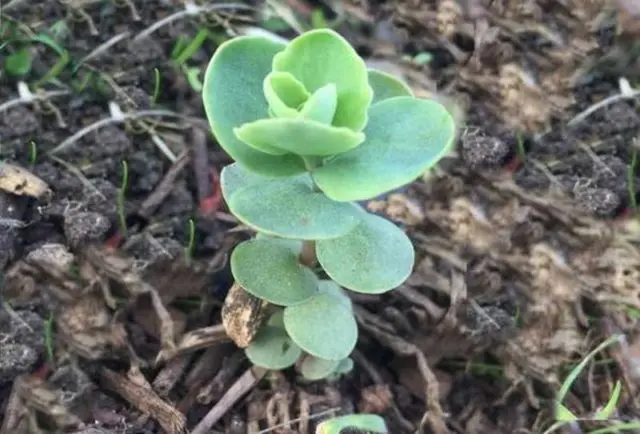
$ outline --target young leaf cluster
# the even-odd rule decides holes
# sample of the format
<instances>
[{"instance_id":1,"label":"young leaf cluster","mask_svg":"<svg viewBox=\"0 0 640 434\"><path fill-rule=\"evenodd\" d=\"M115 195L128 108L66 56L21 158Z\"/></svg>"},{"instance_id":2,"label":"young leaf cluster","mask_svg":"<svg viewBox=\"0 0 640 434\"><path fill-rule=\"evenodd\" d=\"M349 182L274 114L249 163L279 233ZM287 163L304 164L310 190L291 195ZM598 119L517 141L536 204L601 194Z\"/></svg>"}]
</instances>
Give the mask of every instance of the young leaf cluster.
<instances>
[{"instance_id":1,"label":"young leaf cluster","mask_svg":"<svg viewBox=\"0 0 640 434\"><path fill-rule=\"evenodd\" d=\"M238 244L231 256L231 270L237 282L248 292L278 307L278 313L263 327L245 353L254 364L271 369L282 369L295 364L307 379L318 379L348 371L352 362L348 357L356 344L358 333L351 302L343 289L366 294L380 294L398 287L410 275L415 258L411 242L400 228L381 217L366 212L356 202L370 199L407 184L433 166L452 146L455 134L454 119L439 102L415 98L409 88L394 76L368 68L350 44L332 29L320 29L306 32L285 45L256 35L238 37L221 44L209 63L203 85L203 102L213 133L223 149L236 161L221 171L221 190L231 212L242 222L259 233L254 239Z\"/></svg>"}]
</instances>

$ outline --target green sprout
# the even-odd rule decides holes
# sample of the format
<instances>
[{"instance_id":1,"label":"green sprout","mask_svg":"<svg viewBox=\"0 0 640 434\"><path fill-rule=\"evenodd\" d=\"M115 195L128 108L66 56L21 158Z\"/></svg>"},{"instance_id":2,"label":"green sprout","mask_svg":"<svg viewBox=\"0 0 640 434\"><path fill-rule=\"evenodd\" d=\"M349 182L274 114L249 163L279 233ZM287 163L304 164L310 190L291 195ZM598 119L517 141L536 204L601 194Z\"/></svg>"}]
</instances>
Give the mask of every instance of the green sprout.
<instances>
[{"instance_id":1,"label":"green sprout","mask_svg":"<svg viewBox=\"0 0 640 434\"><path fill-rule=\"evenodd\" d=\"M524 141L520 132L516 132L516 152L522 164L526 163L526 152L524 144Z\"/></svg>"},{"instance_id":2,"label":"green sprout","mask_svg":"<svg viewBox=\"0 0 640 434\"><path fill-rule=\"evenodd\" d=\"M351 429L352 431L356 430L374 434L385 434L389 432L383 418L374 414L360 414L358 415L347 415L334 418L324 421L317 426L316 430L316 434L340 434L344 430Z\"/></svg>"},{"instance_id":3,"label":"green sprout","mask_svg":"<svg viewBox=\"0 0 640 434\"><path fill-rule=\"evenodd\" d=\"M44 335L45 343L47 358L48 362L53 366L55 359L54 360L53 335L53 331L54 317L52 312L50 312L48 317L45 321Z\"/></svg>"},{"instance_id":4,"label":"green sprout","mask_svg":"<svg viewBox=\"0 0 640 434\"><path fill-rule=\"evenodd\" d=\"M584 417L579 417L569 410L563 403L573 384L577 378L584 370L589 362L593 360L597 354L612 345L620 342L624 338L620 335L615 335L610 337L600 344L583 358L580 363L573 368L563 383L557 394L555 405L555 416L556 422L543 433L549 434L568 424L586 420L593 421L611 420L614 415L621 393L622 384L617 380L607 403L594 414ZM627 429L637 429L640 425L637 421L627 427L624 423L618 423L614 426L607 428L591 431L589 434L601 433L600 434L617 432Z\"/></svg>"},{"instance_id":5,"label":"green sprout","mask_svg":"<svg viewBox=\"0 0 640 434\"><path fill-rule=\"evenodd\" d=\"M184 250L184 254L185 262L189 263L193 257L193 253L195 248L195 223L193 218L190 218L188 222L188 243Z\"/></svg>"},{"instance_id":6,"label":"green sprout","mask_svg":"<svg viewBox=\"0 0 640 434\"><path fill-rule=\"evenodd\" d=\"M31 71L32 63L32 56L29 47L22 47L6 57L4 64L4 69L7 74L16 77L24 77Z\"/></svg>"},{"instance_id":7,"label":"green sprout","mask_svg":"<svg viewBox=\"0 0 640 434\"><path fill-rule=\"evenodd\" d=\"M260 36L239 36L219 45L206 70L203 88L203 102L211 128L219 144L234 161L221 171L221 190L231 213L257 233L256 237L236 246L230 257L231 271L237 283L249 293L272 304L277 312L259 331L245 351L252 364L275 371L296 365L306 379L331 378L336 372L348 372L353 365L348 357L355 347L359 332L350 299L344 289L365 294L383 294L401 285L411 274L416 256L411 242L402 229L382 217L367 212L358 202L369 200L412 182L440 160L453 146L456 130L453 118L440 103L414 97L409 87L391 75L368 68L352 46L334 30L320 29L307 32L285 44ZM318 264L322 274L313 271Z\"/></svg>"},{"instance_id":8,"label":"green sprout","mask_svg":"<svg viewBox=\"0 0 640 434\"><path fill-rule=\"evenodd\" d=\"M29 143L29 165L32 167L36 164L37 160L38 153L37 152L37 146L35 141L31 140Z\"/></svg>"},{"instance_id":9,"label":"green sprout","mask_svg":"<svg viewBox=\"0 0 640 434\"><path fill-rule=\"evenodd\" d=\"M197 92L201 92L203 85L199 78L201 70L199 66L192 67L187 65L187 61L199 50L210 35L209 30L205 29L201 29L191 41L187 43L186 38L182 37L177 40L171 52L171 57L176 64L181 70L185 76L191 88Z\"/></svg>"},{"instance_id":10,"label":"green sprout","mask_svg":"<svg viewBox=\"0 0 640 434\"><path fill-rule=\"evenodd\" d=\"M69 52L60 46L58 42L45 33L39 33L32 36L16 35L9 41L6 44L16 45L15 51L6 57L4 63L4 69L7 74L17 77L23 77L29 74L31 71L33 59L30 47L34 43L39 43L44 45L56 53L59 57L55 64L38 80L34 83L34 87L38 87L44 83L58 76L70 62L71 58Z\"/></svg>"},{"instance_id":11,"label":"green sprout","mask_svg":"<svg viewBox=\"0 0 640 434\"><path fill-rule=\"evenodd\" d=\"M126 238L128 236L128 232L126 220L125 206L126 192L128 184L128 165L126 159L121 162L122 166L122 170L121 185L117 197L117 208L119 223L121 230L122 235Z\"/></svg>"},{"instance_id":12,"label":"green sprout","mask_svg":"<svg viewBox=\"0 0 640 434\"><path fill-rule=\"evenodd\" d=\"M159 69L157 68L158 67L154 68L154 89L152 99L153 104L156 104L158 100L159 95L161 78Z\"/></svg>"}]
</instances>

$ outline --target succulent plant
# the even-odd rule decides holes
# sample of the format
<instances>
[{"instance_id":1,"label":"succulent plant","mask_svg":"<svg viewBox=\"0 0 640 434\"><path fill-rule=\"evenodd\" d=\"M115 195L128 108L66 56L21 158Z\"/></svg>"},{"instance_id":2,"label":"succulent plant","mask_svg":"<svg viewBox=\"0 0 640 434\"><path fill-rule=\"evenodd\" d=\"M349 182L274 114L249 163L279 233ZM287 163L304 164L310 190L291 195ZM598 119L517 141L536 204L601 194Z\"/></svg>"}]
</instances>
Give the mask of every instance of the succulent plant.
<instances>
[{"instance_id":1,"label":"succulent plant","mask_svg":"<svg viewBox=\"0 0 640 434\"><path fill-rule=\"evenodd\" d=\"M415 254L410 239L397 225L362 208L357 202L369 200L413 181L440 160L453 147L456 122L441 103L414 97L408 85L386 73L369 69L353 47L334 30L320 29L306 32L286 44L258 36L239 36L219 45L207 68L203 85L203 102L215 139L235 162L221 171L221 190L231 213L257 233L255 238L238 244L230 257L231 269L236 282L251 294L276 306L277 310L245 350L253 364L270 369L282 369L295 365L307 379L321 379L351 370L350 354L356 345L358 331L348 290L368 294L381 294L400 286L412 272Z\"/></svg>"}]
</instances>

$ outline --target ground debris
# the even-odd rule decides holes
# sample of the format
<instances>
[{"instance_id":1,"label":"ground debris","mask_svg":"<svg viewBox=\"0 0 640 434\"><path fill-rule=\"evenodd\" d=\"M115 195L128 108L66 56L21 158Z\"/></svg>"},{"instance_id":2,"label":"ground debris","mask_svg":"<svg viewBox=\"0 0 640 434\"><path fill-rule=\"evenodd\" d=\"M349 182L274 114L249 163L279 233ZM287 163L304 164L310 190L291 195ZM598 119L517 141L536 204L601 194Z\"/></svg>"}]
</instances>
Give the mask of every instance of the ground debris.
<instances>
[{"instance_id":1,"label":"ground debris","mask_svg":"<svg viewBox=\"0 0 640 434\"><path fill-rule=\"evenodd\" d=\"M434 53L434 59L424 67L439 85L479 100L507 125L517 130L531 132L540 132L548 130L554 118L568 119L568 109L574 105L573 88L584 75L589 61L602 55L605 49L599 44L600 32L609 26L609 17L617 13L617 5L612 0L596 0L587 2L568 0L557 0L546 2L531 0L527 2L467 0L437 0L423 1L407 0L379 5L374 2L354 2L354 9L363 10L366 16L389 16L397 32L404 32L404 38L392 45L399 52L411 41L413 54ZM379 37L369 44L389 46L388 38ZM417 75L409 72L410 82Z\"/></svg>"},{"instance_id":2,"label":"ground debris","mask_svg":"<svg viewBox=\"0 0 640 434\"><path fill-rule=\"evenodd\" d=\"M107 368L103 367L100 371L101 380L106 388L117 393L142 412L147 413L160 424L168 434L178 434L186 432L186 420L185 416L172 406L157 396L140 372L134 369L129 374L129 379Z\"/></svg>"}]
</instances>

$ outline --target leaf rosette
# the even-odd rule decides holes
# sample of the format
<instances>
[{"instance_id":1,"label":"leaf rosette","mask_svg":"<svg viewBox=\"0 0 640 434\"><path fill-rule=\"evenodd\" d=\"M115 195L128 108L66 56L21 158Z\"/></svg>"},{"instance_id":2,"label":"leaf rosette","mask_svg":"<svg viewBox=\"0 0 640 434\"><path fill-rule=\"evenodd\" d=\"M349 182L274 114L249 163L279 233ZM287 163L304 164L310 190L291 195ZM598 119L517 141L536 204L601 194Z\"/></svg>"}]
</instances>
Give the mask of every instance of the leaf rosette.
<instances>
[{"instance_id":1,"label":"leaf rosette","mask_svg":"<svg viewBox=\"0 0 640 434\"><path fill-rule=\"evenodd\" d=\"M223 43L216 51L207 68L203 88L204 107L214 135L221 146L234 160L249 172L267 178L286 178L309 171L317 188L333 201L355 201L368 200L409 183L433 166L453 145L455 130L454 119L439 102L415 98L406 84L391 75L368 68L362 58L342 36L330 29L319 29L304 33L286 44L258 36L241 36Z\"/></svg>"},{"instance_id":2,"label":"leaf rosette","mask_svg":"<svg viewBox=\"0 0 640 434\"><path fill-rule=\"evenodd\" d=\"M312 380L348 373L354 364L348 357L357 343L358 331L351 302L343 289L368 294L380 294L398 287L410 275L416 257L410 239L397 225L365 211L357 202L369 200L412 182L438 162L454 146L455 121L444 106L435 101L415 98L407 84L390 75L369 68L349 43L332 29L320 29L306 32L286 44L258 36L244 36L231 39L218 47L208 66L203 85L203 104L215 139L235 162L221 170L220 185L229 210L242 223L259 233L256 238L239 244L230 257L231 271L236 281L250 294L268 302L280 312L274 316L246 350L252 363L274 370L295 365L303 377ZM302 261L303 249L314 256L315 265ZM316 276L318 264L330 281Z\"/></svg>"}]
</instances>

